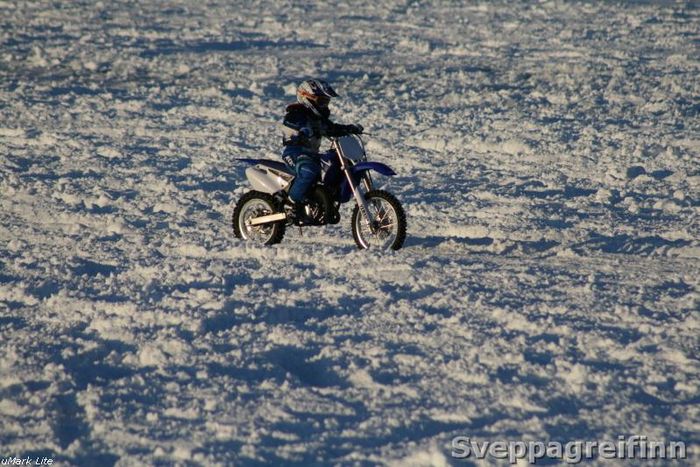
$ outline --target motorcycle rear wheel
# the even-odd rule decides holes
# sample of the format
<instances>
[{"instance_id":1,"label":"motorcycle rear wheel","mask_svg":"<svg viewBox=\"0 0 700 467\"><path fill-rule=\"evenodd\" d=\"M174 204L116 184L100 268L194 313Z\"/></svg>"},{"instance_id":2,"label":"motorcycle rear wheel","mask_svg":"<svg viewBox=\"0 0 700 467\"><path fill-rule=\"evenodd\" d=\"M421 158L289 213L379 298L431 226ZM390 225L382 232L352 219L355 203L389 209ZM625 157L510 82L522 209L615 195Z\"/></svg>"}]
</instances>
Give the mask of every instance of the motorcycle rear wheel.
<instances>
[{"instance_id":1,"label":"motorcycle rear wheel","mask_svg":"<svg viewBox=\"0 0 700 467\"><path fill-rule=\"evenodd\" d=\"M264 245L270 245L278 243L283 239L285 231L285 221L281 221L254 226L247 225L246 222L256 217L272 214L280 211L271 195L256 191L251 191L244 194L238 202L234 210L232 218L232 225L235 236L240 239Z\"/></svg>"},{"instance_id":2,"label":"motorcycle rear wheel","mask_svg":"<svg viewBox=\"0 0 700 467\"><path fill-rule=\"evenodd\" d=\"M359 249L366 249L370 248L398 250L402 247L405 240L407 223L405 213L398 199L390 193L383 190L371 190L364 195L371 220L375 231L373 232L364 215L362 215L357 204L352 212L352 231L355 242Z\"/></svg>"}]
</instances>

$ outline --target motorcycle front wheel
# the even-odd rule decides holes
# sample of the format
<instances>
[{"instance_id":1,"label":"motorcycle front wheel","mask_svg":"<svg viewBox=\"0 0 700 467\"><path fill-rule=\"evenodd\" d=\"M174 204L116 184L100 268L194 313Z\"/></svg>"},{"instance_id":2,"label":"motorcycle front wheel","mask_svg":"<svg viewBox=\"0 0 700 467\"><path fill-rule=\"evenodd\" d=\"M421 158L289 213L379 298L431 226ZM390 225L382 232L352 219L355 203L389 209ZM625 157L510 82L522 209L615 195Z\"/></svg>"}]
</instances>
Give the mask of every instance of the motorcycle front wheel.
<instances>
[{"instance_id":1,"label":"motorcycle front wheel","mask_svg":"<svg viewBox=\"0 0 700 467\"><path fill-rule=\"evenodd\" d=\"M276 204L272 196L265 193L254 191L250 191L241 197L234 210L232 218L232 223L234 234L237 238L256 243L266 245L270 245L278 243L282 240L285 232L285 222L283 221L253 226L247 223L254 218L271 214L277 212Z\"/></svg>"},{"instance_id":2,"label":"motorcycle front wheel","mask_svg":"<svg viewBox=\"0 0 700 467\"><path fill-rule=\"evenodd\" d=\"M356 204L352 214L352 229L353 237L358 248L363 249L373 248L398 250L402 247L406 236L406 217L400 202L391 194L382 190L373 190L364 194L371 226Z\"/></svg>"}]
</instances>

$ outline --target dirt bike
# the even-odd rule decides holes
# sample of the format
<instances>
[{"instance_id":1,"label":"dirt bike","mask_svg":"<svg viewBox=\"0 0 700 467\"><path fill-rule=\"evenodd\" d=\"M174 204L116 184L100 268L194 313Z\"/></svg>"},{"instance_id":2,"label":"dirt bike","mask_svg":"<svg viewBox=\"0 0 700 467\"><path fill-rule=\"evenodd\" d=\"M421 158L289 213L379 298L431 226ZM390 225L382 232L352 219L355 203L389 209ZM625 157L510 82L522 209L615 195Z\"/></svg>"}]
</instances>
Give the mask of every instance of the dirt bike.
<instances>
[{"instance_id":1,"label":"dirt bike","mask_svg":"<svg viewBox=\"0 0 700 467\"><path fill-rule=\"evenodd\" d=\"M294 178L294 170L282 161L244 158L238 160L251 164L246 170L246 176L253 189L243 195L236 205L233 214L232 223L235 236L240 239L266 245L278 244L283 238L287 227L293 225L306 226L320 226L339 223L340 219L339 206L354 199L355 204L351 219L351 228L355 243L360 249L375 248L399 250L402 246L406 236L406 217L401 204L394 195L386 191L375 189L370 172L374 171L385 176L397 175L389 166L379 162L368 161L362 139L357 135L331 138L331 150L319 155L321 166L321 177L307 196L302 220L295 219L288 207L273 195L281 190L288 190Z\"/></svg>"}]
</instances>

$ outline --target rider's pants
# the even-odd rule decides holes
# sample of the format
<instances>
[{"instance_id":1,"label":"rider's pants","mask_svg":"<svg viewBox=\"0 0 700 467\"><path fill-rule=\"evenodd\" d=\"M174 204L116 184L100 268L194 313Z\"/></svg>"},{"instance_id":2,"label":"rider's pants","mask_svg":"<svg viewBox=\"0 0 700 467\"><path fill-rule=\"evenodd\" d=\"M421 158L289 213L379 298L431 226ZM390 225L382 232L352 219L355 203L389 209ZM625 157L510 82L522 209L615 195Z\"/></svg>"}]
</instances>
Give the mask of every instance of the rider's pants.
<instances>
[{"instance_id":1,"label":"rider's pants","mask_svg":"<svg viewBox=\"0 0 700 467\"><path fill-rule=\"evenodd\" d=\"M296 176L293 181L288 194L290 199L296 203L303 203L310 189L317 181L321 173L320 161L318 155L311 154L301 151L291 146L286 148L283 154L283 158L288 165L295 167Z\"/></svg>"}]
</instances>

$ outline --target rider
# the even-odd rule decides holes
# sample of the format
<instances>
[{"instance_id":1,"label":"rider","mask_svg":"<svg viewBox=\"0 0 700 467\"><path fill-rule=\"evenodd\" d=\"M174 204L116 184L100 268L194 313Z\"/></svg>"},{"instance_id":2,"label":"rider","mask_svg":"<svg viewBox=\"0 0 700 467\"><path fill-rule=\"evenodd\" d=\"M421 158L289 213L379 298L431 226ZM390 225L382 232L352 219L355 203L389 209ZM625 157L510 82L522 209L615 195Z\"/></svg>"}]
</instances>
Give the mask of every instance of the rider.
<instances>
[{"instance_id":1,"label":"rider","mask_svg":"<svg viewBox=\"0 0 700 467\"><path fill-rule=\"evenodd\" d=\"M337 124L329 120L330 112L329 107L330 99L339 96L325 80L312 79L303 82L298 86L296 94L298 102L287 106L283 124L285 128L283 159L290 167L294 167L296 175L287 195L282 191L275 194L276 199L281 202L287 202L292 208L292 216L297 223L303 216L303 208L308 193L321 174L320 157L319 150L322 137L337 137L352 134L360 134L364 131L360 124L346 125Z\"/></svg>"}]
</instances>

